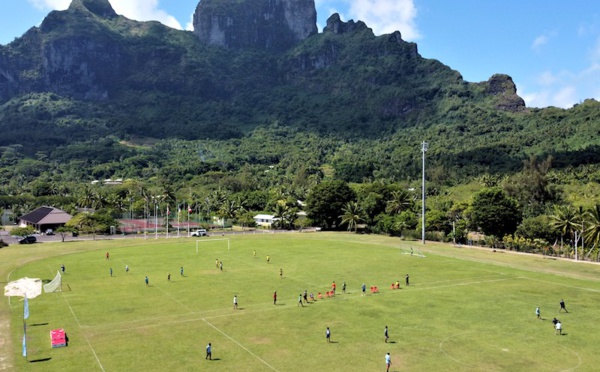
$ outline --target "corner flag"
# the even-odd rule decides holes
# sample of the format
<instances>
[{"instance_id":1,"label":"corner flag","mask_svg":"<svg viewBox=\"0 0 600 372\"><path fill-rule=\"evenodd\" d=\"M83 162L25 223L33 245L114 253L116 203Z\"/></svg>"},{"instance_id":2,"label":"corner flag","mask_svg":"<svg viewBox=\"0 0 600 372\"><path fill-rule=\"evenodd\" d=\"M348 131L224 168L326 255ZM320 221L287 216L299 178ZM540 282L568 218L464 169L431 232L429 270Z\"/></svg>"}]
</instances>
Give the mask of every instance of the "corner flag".
<instances>
[{"instance_id":1,"label":"corner flag","mask_svg":"<svg viewBox=\"0 0 600 372\"><path fill-rule=\"evenodd\" d=\"M25 295L24 302L24 314L23 318L26 319L30 318L29 317L29 310L28 299Z\"/></svg>"},{"instance_id":2,"label":"corner flag","mask_svg":"<svg viewBox=\"0 0 600 372\"><path fill-rule=\"evenodd\" d=\"M22 346L22 355L25 357L27 357L27 353L26 340L26 336L24 333L23 337Z\"/></svg>"}]
</instances>

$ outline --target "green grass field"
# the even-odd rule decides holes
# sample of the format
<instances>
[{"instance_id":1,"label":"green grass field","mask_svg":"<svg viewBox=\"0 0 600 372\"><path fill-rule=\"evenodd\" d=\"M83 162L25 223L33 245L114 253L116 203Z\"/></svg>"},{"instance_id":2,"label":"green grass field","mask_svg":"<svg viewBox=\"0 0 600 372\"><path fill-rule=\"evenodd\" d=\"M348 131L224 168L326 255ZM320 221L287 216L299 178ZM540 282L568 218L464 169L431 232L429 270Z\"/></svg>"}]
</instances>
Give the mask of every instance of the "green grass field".
<instances>
[{"instance_id":1,"label":"green grass field","mask_svg":"<svg viewBox=\"0 0 600 372\"><path fill-rule=\"evenodd\" d=\"M196 239L87 241L14 246L0 250L0 273L12 280L27 276L51 280L62 263L66 266L62 293L45 294L30 301L27 361L21 354L23 303L20 298L4 299L0 311L9 310L13 354L11 362L13 370L68 371L304 371L385 371L384 353L391 352L394 371L596 371L599 365L600 326L598 321L600 266L516 254L433 244L406 243L393 238L329 233L293 234L232 236L230 251L226 241L203 241L196 254ZM297 296L304 291L326 294L334 280L338 285L337 295L298 308ZM68 348L50 348L49 330L64 327L70 339ZM551 321L556 316L563 322L564 336L555 335ZM424 258L402 254L412 246L424 252ZM213 361L204 360L206 343L213 343ZM569 313L558 313L560 299L564 297ZM325 328L330 326L333 343L326 343ZM390 284L400 279L402 289L390 290ZM383 330L389 326L390 342L384 343ZM533 311L540 305L543 320L537 320ZM239 310L233 310L233 295L238 294ZM215 259L223 260L223 272L215 267ZM360 295L361 283L367 284L367 296ZM412 285L404 286L404 275L409 273ZM272 291L278 292L278 304L273 306ZM369 287L378 285L380 293L370 294ZM342 282L347 282L346 294L341 293ZM144 277L149 276L150 286L145 286ZM184 266L184 278L178 271Z\"/></svg>"}]
</instances>

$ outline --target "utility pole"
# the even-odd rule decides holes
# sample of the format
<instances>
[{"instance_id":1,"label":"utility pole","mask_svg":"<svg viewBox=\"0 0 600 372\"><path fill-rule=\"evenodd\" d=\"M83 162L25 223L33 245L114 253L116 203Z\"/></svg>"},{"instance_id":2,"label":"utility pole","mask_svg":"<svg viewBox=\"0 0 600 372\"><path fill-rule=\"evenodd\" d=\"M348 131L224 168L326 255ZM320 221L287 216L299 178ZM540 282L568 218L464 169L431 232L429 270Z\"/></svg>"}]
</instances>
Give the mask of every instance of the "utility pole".
<instances>
[{"instance_id":1,"label":"utility pole","mask_svg":"<svg viewBox=\"0 0 600 372\"><path fill-rule=\"evenodd\" d=\"M426 203L425 180L425 154L428 149L428 143L424 141L422 143L422 201L422 244L425 244L425 234L426 214Z\"/></svg>"}]
</instances>

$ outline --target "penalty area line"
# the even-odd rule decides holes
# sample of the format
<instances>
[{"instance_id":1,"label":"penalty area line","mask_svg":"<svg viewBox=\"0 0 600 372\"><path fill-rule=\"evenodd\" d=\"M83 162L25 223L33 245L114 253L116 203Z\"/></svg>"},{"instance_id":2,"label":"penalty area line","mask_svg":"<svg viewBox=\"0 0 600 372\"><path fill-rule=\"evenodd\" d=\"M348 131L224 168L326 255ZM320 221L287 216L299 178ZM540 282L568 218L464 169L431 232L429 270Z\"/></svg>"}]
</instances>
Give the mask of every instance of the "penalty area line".
<instances>
[{"instance_id":1,"label":"penalty area line","mask_svg":"<svg viewBox=\"0 0 600 372\"><path fill-rule=\"evenodd\" d=\"M240 347L260 361L268 367L274 371L279 372L279 371L264 360L257 355L255 354L240 343L231 337L209 322L205 319L201 319L207 324L220 333L232 341Z\"/></svg>"}]
</instances>

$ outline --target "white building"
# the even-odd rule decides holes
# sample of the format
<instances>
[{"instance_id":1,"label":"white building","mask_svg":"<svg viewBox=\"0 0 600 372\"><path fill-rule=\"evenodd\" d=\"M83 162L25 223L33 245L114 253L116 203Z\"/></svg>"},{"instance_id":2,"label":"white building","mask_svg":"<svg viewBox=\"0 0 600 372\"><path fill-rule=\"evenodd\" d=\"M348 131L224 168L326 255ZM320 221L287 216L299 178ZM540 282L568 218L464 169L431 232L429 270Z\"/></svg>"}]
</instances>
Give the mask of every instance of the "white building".
<instances>
[{"instance_id":1,"label":"white building","mask_svg":"<svg viewBox=\"0 0 600 372\"><path fill-rule=\"evenodd\" d=\"M259 214L253 217L257 226L262 227L271 228L275 222L279 220L280 219L276 218L272 215L263 214Z\"/></svg>"}]
</instances>

